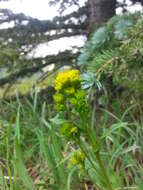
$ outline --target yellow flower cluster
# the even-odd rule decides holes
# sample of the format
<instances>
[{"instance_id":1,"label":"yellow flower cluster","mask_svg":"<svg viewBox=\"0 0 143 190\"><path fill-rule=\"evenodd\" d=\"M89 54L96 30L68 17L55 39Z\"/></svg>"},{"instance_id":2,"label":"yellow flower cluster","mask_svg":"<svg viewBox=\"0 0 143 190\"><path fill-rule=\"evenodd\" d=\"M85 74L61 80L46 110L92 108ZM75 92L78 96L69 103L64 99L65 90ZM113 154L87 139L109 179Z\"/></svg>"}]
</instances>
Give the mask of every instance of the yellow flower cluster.
<instances>
[{"instance_id":1,"label":"yellow flower cluster","mask_svg":"<svg viewBox=\"0 0 143 190\"><path fill-rule=\"evenodd\" d=\"M74 95L75 97L76 91L77 91L81 89L81 78L78 70L66 70L61 72L57 75L57 76L54 82L55 82L55 86L56 92L54 96L54 100L56 107L57 110L61 111L65 109L66 107L66 100L72 98Z\"/></svg>"},{"instance_id":2,"label":"yellow flower cluster","mask_svg":"<svg viewBox=\"0 0 143 190\"><path fill-rule=\"evenodd\" d=\"M83 166L84 168L85 155L82 153L84 152L78 151L74 153L70 159L68 166L70 168L74 166L79 165L81 169Z\"/></svg>"},{"instance_id":3,"label":"yellow flower cluster","mask_svg":"<svg viewBox=\"0 0 143 190\"><path fill-rule=\"evenodd\" d=\"M89 107L87 102L86 95L85 91L81 90L79 90L71 100L71 103L74 107L76 111L77 112L83 115L86 114L86 116L89 112Z\"/></svg>"},{"instance_id":4,"label":"yellow flower cluster","mask_svg":"<svg viewBox=\"0 0 143 190\"><path fill-rule=\"evenodd\" d=\"M88 114L89 112L89 107L86 98L86 94L81 88L81 78L78 70L65 70L67 71L60 72L57 76L55 80L55 86L56 92L54 96L54 100L56 108L58 111L62 111L66 110L67 106L67 105L71 105L75 110L76 112L80 113L80 115Z\"/></svg>"},{"instance_id":5,"label":"yellow flower cluster","mask_svg":"<svg viewBox=\"0 0 143 190\"><path fill-rule=\"evenodd\" d=\"M54 96L54 100L56 104L57 103L63 102L64 98L64 96L62 94L58 93L57 92Z\"/></svg>"},{"instance_id":6,"label":"yellow flower cluster","mask_svg":"<svg viewBox=\"0 0 143 190\"><path fill-rule=\"evenodd\" d=\"M55 104L57 110L60 111L64 110L65 108L64 98L63 94L59 93L55 93L54 97L53 95Z\"/></svg>"},{"instance_id":7,"label":"yellow flower cluster","mask_svg":"<svg viewBox=\"0 0 143 190\"><path fill-rule=\"evenodd\" d=\"M55 83L55 88L57 91L61 91L63 88L71 86L74 87L76 87L80 86L81 82L81 79L79 75L79 71L77 70L65 70L67 71L60 72L56 78ZM72 91L74 89L73 87Z\"/></svg>"},{"instance_id":8,"label":"yellow flower cluster","mask_svg":"<svg viewBox=\"0 0 143 190\"><path fill-rule=\"evenodd\" d=\"M71 139L77 135L78 131L77 127L75 126L73 126L75 125L69 122L65 122L67 123L64 123L60 130L61 134L68 138L69 139Z\"/></svg>"}]
</instances>

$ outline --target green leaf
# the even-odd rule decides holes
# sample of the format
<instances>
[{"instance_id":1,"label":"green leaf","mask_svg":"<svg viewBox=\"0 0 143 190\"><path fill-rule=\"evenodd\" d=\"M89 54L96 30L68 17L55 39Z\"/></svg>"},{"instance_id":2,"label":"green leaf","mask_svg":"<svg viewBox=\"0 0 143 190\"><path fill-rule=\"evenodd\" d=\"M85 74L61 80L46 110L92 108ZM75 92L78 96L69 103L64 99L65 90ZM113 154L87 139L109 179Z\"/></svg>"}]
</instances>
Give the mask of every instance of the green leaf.
<instances>
[{"instance_id":1,"label":"green leaf","mask_svg":"<svg viewBox=\"0 0 143 190\"><path fill-rule=\"evenodd\" d=\"M115 37L118 39L122 39L126 37L126 34L128 30L133 24L134 23L130 20L122 19L118 21L115 26L115 30L114 34L115 32Z\"/></svg>"},{"instance_id":2,"label":"green leaf","mask_svg":"<svg viewBox=\"0 0 143 190\"><path fill-rule=\"evenodd\" d=\"M72 179L72 177L77 168L76 166L72 168L68 175L67 184L67 190L70 190L70 186Z\"/></svg>"},{"instance_id":3,"label":"green leaf","mask_svg":"<svg viewBox=\"0 0 143 190\"><path fill-rule=\"evenodd\" d=\"M1 190L5 190L5 184L3 172L1 166L0 169L0 184Z\"/></svg>"},{"instance_id":4,"label":"green leaf","mask_svg":"<svg viewBox=\"0 0 143 190\"><path fill-rule=\"evenodd\" d=\"M93 73L88 71L88 72L82 74L82 88L85 89L92 88L90 87L95 87L95 86L99 89L97 90L101 90L102 87L100 82L96 79L96 75Z\"/></svg>"},{"instance_id":5,"label":"green leaf","mask_svg":"<svg viewBox=\"0 0 143 190\"><path fill-rule=\"evenodd\" d=\"M19 175L23 182L23 184L27 190L35 190L35 187L32 181L32 180L28 174L28 172L25 165L23 160L21 148L19 144L18 143L18 139L16 139L15 142L15 151L14 149L15 153L14 165L16 168L18 176Z\"/></svg>"},{"instance_id":6,"label":"green leaf","mask_svg":"<svg viewBox=\"0 0 143 190\"><path fill-rule=\"evenodd\" d=\"M53 124L60 125L66 122L66 120L62 118L61 119L58 113L54 118L50 119L50 120Z\"/></svg>"},{"instance_id":7,"label":"green leaf","mask_svg":"<svg viewBox=\"0 0 143 190\"><path fill-rule=\"evenodd\" d=\"M94 49L99 48L107 41L109 40L109 33L106 27L103 27L99 28L93 35L91 39L92 43L92 44L94 47Z\"/></svg>"}]
</instances>

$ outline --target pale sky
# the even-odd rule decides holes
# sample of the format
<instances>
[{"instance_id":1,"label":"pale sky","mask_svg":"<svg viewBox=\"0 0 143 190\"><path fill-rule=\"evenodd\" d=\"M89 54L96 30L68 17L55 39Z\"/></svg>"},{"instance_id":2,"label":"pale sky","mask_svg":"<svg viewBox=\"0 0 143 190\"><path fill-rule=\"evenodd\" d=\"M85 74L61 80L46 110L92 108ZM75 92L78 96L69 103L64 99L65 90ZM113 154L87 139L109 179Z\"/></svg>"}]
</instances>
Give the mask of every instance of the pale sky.
<instances>
[{"instance_id":1,"label":"pale sky","mask_svg":"<svg viewBox=\"0 0 143 190\"><path fill-rule=\"evenodd\" d=\"M133 6L130 0L125 1L127 2L128 6L127 10L133 13L137 11L143 11L143 8L139 5L141 4L137 3L134 5ZM116 11L117 14L120 14L122 10L122 8L118 8ZM123 0L119 0L117 1L123 2Z\"/></svg>"},{"instance_id":2,"label":"pale sky","mask_svg":"<svg viewBox=\"0 0 143 190\"><path fill-rule=\"evenodd\" d=\"M52 7L54 6L49 7L48 2L50 1L46 0L11 0L8 2L0 2L0 8L7 8L12 10L16 13L22 12L26 14L27 15L37 18L42 19L51 19L56 15L57 15L58 6L56 7ZM77 8L78 7L74 6L70 9L71 12ZM85 0L80 0L80 4L83 5L84 5Z\"/></svg>"},{"instance_id":3,"label":"pale sky","mask_svg":"<svg viewBox=\"0 0 143 190\"><path fill-rule=\"evenodd\" d=\"M3 8L11 9L12 10L16 13L22 12L27 15L37 18L42 19L52 19L57 13L57 11L55 7L49 7L48 5L48 1L46 0L11 0L8 2L4 2L0 3L0 7Z\"/></svg>"},{"instance_id":4,"label":"pale sky","mask_svg":"<svg viewBox=\"0 0 143 190\"><path fill-rule=\"evenodd\" d=\"M14 12L17 13L22 12L27 15L33 17L43 20L46 19L51 19L55 16L57 15L57 11L58 7L49 7L48 4L48 0L11 0L8 2L0 2L0 8L5 8L10 9ZM63 51L67 49L71 49L72 46L79 45L79 47L83 46L84 42L85 42L85 38L80 36L81 37L71 37L69 41L69 38L65 38L58 40L52 41L49 43L48 44L46 43L40 45L32 52L36 57L41 56L45 56L49 54L56 54L60 51ZM129 5L128 9L132 12L138 11L142 10L141 6L138 4L131 6L131 4L129 0L128 1L128 5ZM74 7L74 6L69 10L68 8L68 12L65 13L73 12L72 11L74 10L75 11L77 7ZM120 8L116 10L118 14L121 13L121 9ZM80 0L81 5L83 5L85 1L86 0ZM9 23L9 28L11 24L11 27L13 27L12 23ZM5 27L5 25L1 25L0 28L3 27ZM120 0L121 2L124 0Z\"/></svg>"},{"instance_id":5,"label":"pale sky","mask_svg":"<svg viewBox=\"0 0 143 190\"><path fill-rule=\"evenodd\" d=\"M57 15L58 6L56 7L49 7L48 2L48 0L11 0L8 2L0 2L0 8L5 8L10 9L14 12L17 13L22 12L27 15L29 16L43 20L47 19L51 19L55 16ZM40 44L37 48L32 51L30 55L34 55L36 57L49 55L47 54L56 54L60 51L63 51L69 49L69 51L72 47L77 45L77 43L79 47L82 47L85 41L85 37L79 36L75 37L67 38L62 38L59 40L55 40L48 43ZM74 7L74 6L66 13L69 13L76 10L77 7ZM7 24L3 24L0 28L7 28ZM85 1L86 0L80 0L81 5L83 5ZM10 22L9 27L13 27L13 23L11 23Z\"/></svg>"},{"instance_id":6,"label":"pale sky","mask_svg":"<svg viewBox=\"0 0 143 190\"><path fill-rule=\"evenodd\" d=\"M8 2L0 2L0 8L6 8L11 9L16 13L22 12L26 14L27 15L37 18L42 19L52 19L57 13L57 11L58 7L49 7L48 4L48 0L11 0ZM135 6L130 6L131 4L130 0L127 1L127 2L129 6L128 8L131 12L138 11L142 10L141 6L139 4L133 5ZM71 11L76 10L77 7L74 7L74 6L69 10ZM86 0L80 0L80 4L83 5L85 1ZM117 11L117 13L120 13L121 11L120 7ZM122 2L124 0L118 0Z\"/></svg>"}]
</instances>

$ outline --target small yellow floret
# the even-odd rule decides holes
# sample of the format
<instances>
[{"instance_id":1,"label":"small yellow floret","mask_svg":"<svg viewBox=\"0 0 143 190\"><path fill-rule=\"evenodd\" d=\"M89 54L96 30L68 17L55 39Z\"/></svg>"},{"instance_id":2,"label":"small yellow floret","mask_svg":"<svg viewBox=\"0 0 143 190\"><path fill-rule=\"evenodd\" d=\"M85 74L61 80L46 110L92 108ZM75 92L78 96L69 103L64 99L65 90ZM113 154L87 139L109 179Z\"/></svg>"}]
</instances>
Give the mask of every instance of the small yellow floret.
<instances>
[{"instance_id":1,"label":"small yellow floret","mask_svg":"<svg viewBox=\"0 0 143 190\"><path fill-rule=\"evenodd\" d=\"M67 96L68 95L73 95L75 93L75 89L72 87L68 87L70 88L67 88L64 90Z\"/></svg>"},{"instance_id":2,"label":"small yellow floret","mask_svg":"<svg viewBox=\"0 0 143 190\"><path fill-rule=\"evenodd\" d=\"M54 97L54 101L57 103L61 103L64 99L64 96L63 95L59 93L55 93Z\"/></svg>"},{"instance_id":3,"label":"small yellow floret","mask_svg":"<svg viewBox=\"0 0 143 190\"><path fill-rule=\"evenodd\" d=\"M70 162L71 165L79 165L77 164L83 165L84 163L85 158L84 154L80 151L76 151L78 152L75 152L73 156L71 157Z\"/></svg>"},{"instance_id":4,"label":"small yellow floret","mask_svg":"<svg viewBox=\"0 0 143 190\"><path fill-rule=\"evenodd\" d=\"M60 72L57 76L55 82L55 88L57 91L61 90L65 85L69 86L67 85L71 85L75 83L80 83L81 81L80 74L79 76L79 71L77 70L65 70L67 71Z\"/></svg>"}]
</instances>

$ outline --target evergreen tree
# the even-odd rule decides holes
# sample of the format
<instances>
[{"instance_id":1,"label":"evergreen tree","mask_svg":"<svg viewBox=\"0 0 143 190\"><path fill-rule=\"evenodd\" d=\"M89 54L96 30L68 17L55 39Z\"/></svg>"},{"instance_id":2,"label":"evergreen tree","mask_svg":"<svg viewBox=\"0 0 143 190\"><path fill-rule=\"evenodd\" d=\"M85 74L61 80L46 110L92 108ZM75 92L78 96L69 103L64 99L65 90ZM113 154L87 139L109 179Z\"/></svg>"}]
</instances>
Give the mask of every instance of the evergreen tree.
<instances>
[{"instance_id":1,"label":"evergreen tree","mask_svg":"<svg viewBox=\"0 0 143 190\"><path fill-rule=\"evenodd\" d=\"M27 16L22 13L14 13L10 10L6 9L0 9L0 25L7 23L13 23L13 27L5 28L1 27L0 32L0 66L1 72L6 71L4 76L0 76L0 86L4 88L6 93L10 89L12 85L16 84L21 79L26 77L30 77L37 73L37 81L44 81L49 74L49 71L45 73L43 69L49 65L54 64L55 66L54 71L65 65L69 65L76 68L77 58L80 54L80 50L78 47L74 47L76 51L71 50L67 50L63 52L60 52L56 55L49 55L45 57L41 57L37 58L33 57L31 58L27 58L30 52L39 44L59 39L63 37L69 37L83 35L88 37L93 29L98 26L105 22L111 17L115 14L115 8L121 6L125 10L127 5L125 0L121 2L114 0L91 0L85 1L84 7L83 5L81 8L79 0L50 0L48 3L53 7L57 2L61 5L59 9L59 16L57 16L52 20L40 20ZM65 15L64 12L67 9L72 6L75 6L76 8L74 12ZM138 1L132 0L133 4L137 2L143 3L142 0ZM51 31L54 31L54 34L51 34Z\"/></svg>"}]
</instances>

